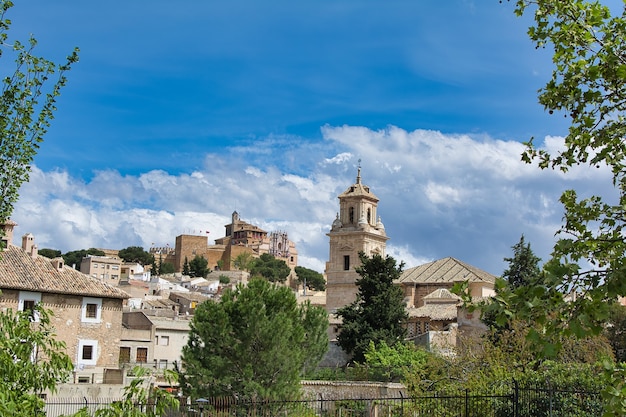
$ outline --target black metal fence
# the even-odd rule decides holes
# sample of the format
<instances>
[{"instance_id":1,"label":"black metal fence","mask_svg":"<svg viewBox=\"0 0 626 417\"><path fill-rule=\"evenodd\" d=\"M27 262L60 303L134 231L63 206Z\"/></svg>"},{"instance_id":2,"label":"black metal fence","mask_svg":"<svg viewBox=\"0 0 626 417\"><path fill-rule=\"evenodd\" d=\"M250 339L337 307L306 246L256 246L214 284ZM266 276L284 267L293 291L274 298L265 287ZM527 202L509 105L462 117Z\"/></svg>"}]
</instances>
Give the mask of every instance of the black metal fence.
<instances>
[{"instance_id":1,"label":"black metal fence","mask_svg":"<svg viewBox=\"0 0 626 417\"><path fill-rule=\"evenodd\" d=\"M180 405L177 409L169 411L164 417L271 417L275 416L304 417L478 417L571 417L576 416L593 417L602 415L602 400L599 393L564 389L550 386L523 386L513 383L509 392L500 395L492 394L479 394L468 391L453 393L435 393L413 397L328 399L321 397L298 401L253 401L230 398L217 398L206 401ZM102 400L97 402L62 400L61 399L46 403L46 417L56 417L69 415L85 407L93 416L97 409L104 407L115 400ZM146 411L151 408L150 404L137 404L136 407Z\"/></svg>"}]
</instances>

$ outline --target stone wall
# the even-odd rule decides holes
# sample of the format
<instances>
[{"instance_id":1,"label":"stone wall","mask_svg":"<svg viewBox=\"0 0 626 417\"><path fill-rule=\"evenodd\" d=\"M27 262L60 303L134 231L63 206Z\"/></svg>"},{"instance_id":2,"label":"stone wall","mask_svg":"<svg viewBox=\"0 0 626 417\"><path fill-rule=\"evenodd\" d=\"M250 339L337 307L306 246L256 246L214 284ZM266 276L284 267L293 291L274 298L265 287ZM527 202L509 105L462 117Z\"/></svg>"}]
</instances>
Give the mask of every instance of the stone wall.
<instances>
[{"instance_id":1,"label":"stone wall","mask_svg":"<svg viewBox=\"0 0 626 417\"><path fill-rule=\"evenodd\" d=\"M408 396L406 387L402 384L398 383L363 382L347 381L303 381L301 382L304 393L304 398L311 399L336 400L341 399L357 399L380 398L405 398Z\"/></svg>"}]
</instances>

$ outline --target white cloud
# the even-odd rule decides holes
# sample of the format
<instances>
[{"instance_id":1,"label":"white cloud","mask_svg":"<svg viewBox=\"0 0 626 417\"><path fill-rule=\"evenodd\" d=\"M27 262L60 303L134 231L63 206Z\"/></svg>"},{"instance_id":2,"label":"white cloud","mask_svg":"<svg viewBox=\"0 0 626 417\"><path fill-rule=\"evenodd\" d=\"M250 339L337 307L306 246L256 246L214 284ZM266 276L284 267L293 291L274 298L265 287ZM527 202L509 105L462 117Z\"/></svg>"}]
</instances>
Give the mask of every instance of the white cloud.
<instances>
[{"instance_id":1,"label":"white cloud","mask_svg":"<svg viewBox=\"0 0 626 417\"><path fill-rule=\"evenodd\" d=\"M376 131L354 126L323 126L322 131L325 141L314 145L316 151L312 153L310 141L293 142L285 165L284 142L276 138L262 144L276 144L264 152L264 158L252 161L246 148L206 155L204 167L187 174L173 174L160 170L124 176L113 170L96 172L92 180L86 182L72 177L62 170L43 172L34 166L30 183L23 185L13 218L19 225L15 235L33 232L40 247L56 248L64 252L91 247L112 248L173 244L176 236L183 233L209 233L210 240L221 237L233 211L237 210L243 219L259 225L268 231L284 230L297 245L301 265L322 271L328 256L328 231L338 209L337 196L355 181L356 167L360 158L362 180L380 199L379 210L389 238L388 254L406 262L407 267L446 256L453 256L496 274L502 273L504 259L523 233L541 258L547 259L563 213L558 198L564 188L574 185L580 190L611 192L605 185L606 171L577 166L574 178L524 164L520 160L522 144L467 135L448 135L433 131L419 130L410 132L394 127ZM546 148L556 149L560 146L557 138L546 138Z\"/></svg>"}]
</instances>

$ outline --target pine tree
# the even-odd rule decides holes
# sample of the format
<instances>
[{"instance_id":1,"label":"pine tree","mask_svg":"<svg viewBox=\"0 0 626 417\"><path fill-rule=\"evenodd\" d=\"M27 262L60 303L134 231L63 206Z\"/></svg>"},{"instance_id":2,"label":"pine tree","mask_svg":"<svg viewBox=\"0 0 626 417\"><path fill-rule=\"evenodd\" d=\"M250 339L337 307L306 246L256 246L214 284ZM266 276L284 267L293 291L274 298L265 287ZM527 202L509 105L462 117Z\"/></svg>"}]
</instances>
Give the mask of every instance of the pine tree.
<instances>
[{"instance_id":1,"label":"pine tree","mask_svg":"<svg viewBox=\"0 0 626 417\"><path fill-rule=\"evenodd\" d=\"M299 304L293 291L287 287L273 284L263 279L251 279L247 286L240 284L233 290L226 290L219 302L207 301L199 304L192 319L188 342L184 347L182 358L184 366L180 374L180 384L184 394L192 398L229 396L246 400L257 399L290 400L297 399L301 393L300 378L302 374L316 366L328 348L328 316L323 308L306 303Z\"/></svg>"},{"instance_id":2,"label":"pine tree","mask_svg":"<svg viewBox=\"0 0 626 417\"><path fill-rule=\"evenodd\" d=\"M392 257L388 256L384 258L376 253L370 259L361 251L359 255L361 265L355 269L361 277L356 282L358 289L356 301L338 310L337 314L342 318L342 325L338 338L338 343L343 350L352 355L355 362L363 362L371 340L375 345L384 341L389 347L404 340L406 333L405 323L407 318L403 297L402 289L393 282L400 277L404 264L396 265L396 260Z\"/></svg>"},{"instance_id":3,"label":"pine tree","mask_svg":"<svg viewBox=\"0 0 626 417\"><path fill-rule=\"evenodd\" d=\"M184 261L182 274L188 276L191 274L189 263L187 257L185 257Z\"/></svg>"},{"instance_id":4,"label":"pine tree","mask_svg":"<svg viewBox=\"0 0 626 417\"><path fill-rule=\"evenodd\" d=\"M541 271L539 267L540 258L534 255L529 243L525 243L524 236L522 235L519 242L512 247L513 251L513 257L503 259L509 263L508 267L504 272L502 276L507 281L509 286L513 289L524 286L536 284L541 275Z\"/></svg>"}]
</instances>

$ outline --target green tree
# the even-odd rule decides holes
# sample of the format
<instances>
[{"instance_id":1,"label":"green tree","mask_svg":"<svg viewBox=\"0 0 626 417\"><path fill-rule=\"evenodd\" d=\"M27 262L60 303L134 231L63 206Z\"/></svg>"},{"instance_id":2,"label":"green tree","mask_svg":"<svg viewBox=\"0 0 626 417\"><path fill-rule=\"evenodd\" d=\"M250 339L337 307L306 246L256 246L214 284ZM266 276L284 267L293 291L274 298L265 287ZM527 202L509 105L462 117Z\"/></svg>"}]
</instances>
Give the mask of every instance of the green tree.
<instances>
[{"instance_id":1,"label":"green tree","mask_svg":"<svg viewBox=\"0 0 626 417\"><path fill-rule=\"evenodd\" d=\"M208 260L200 255L196 255L189 264L190 275L194 277L206 277L209 272L208 265Z\"/></svg>"},{"instance_id":2,"label":"green tree","mask_svg":"<svg viewBox=\"0 0 626 417\"><path fill-rule=\"evenodd\" d=\"M262 277L271 282L285 282L291 271L291 270L285 261L276 258L269 254L265 253L255 260L250 269L251 276Z\"/></svg>"},{"instance_id":3,"label":"green tree","mask_svg":"<svg viewBox=\"0 0 626 417\"><path fill-rule=\"evenodd\" d=\"M508 267L503 273L502 278L497 279L495 287L496 294L495 303L491 300L482 301L479 303L482 315L481 320L492 329L493 337L498 338L502 330L509 328L510 320L515 319L515 312L506 315L501 312L501 306L498 302L499 298L503 291L511 291L521 287L531 290L533 286L541 284L542 271L539 267L540 258L536 256L530 247L530 243L526 243L522 234L519 242L512 247L513 251L513 257L503 259L509 263ZM452 290L471 302L471 298L467 289L467 285L457 285Z\"/></svg>"},{"instance_id":4,"label":"green tree","mask_svg":"<svg viewBox=\"0 0 626 417\"><path fill-rule=\"evenodd\" d=\"M156 378L154 371L146 367L137 366L132 369L133 376L128 385L124 387L124 394L122 399L100 407L95 412L95 417L149 417L166 416L171 415L172 411L179 409L179 400L172 393L154 386L153 382ZM170 385L176 382L177 375L172 371L166 370L164 374L165 379ZM92 413L85 407L71 417L91 417Z\"/></svg>"},{"instance_id":5,"label":"green tree","mask_svg":"<svg viewBox=\"0 0 626 417\"><path fill-rule=\"evenodd\" d=\"M84 249L73 251L68 252L62 255L63 258L66 265L72 266L79 270L80 270L81 263L83 258L89 255L98 256L105 256L105 252L95 248L90 248L88 249Z\"/></svg>"},{"instance_id":6,"label":"green tree","mask_svg":"<svg viewBox=\"0 0 626 417\"><path fill-rule=\"evenodd\" d=\"M186 276L190 276L191 274L190 266L189 265L188 259L185 255L183 266L182 274Z\"/></svg>"},{"instance_id":7,"label":"green tree","mask_svg":"<svg viewBox=\"0 0 626 417\"><path fill-rule=\"evenodd\" d=\"M160 267L158 266L157 266L155 257L153 255L151 266L150 268L151 274L152 275L156 276L161 275ZM159 266L162 262L161 256L160 255L160 261Z\"/></svg>"},{"instance_id":8,"label":"green tree","mask_svg":"<svg viewBox=\"0 0 626 417\"><path fill-rule=\"evenodd\" d=\"M183 349L182 360L185 367L180 376L181 386L185 395L194 398L224 396L235 396L246 399L266 399L287 400L297 398L300 392L300 375L309 368L316 366L326 351L328 344L327 332L328 320L325 310L307 303L298 305L294 294L289 288L270 283L262 279L252 279L247 286L239 285L233 290L226 290L219 302L206 301L198 306L192 319L188 342Z\"/></svg>"},{"instance_id":9,"label":"green tree","mask_svg":"<svg viewBox=\"0 0 626 417\"><path fill-rule=\"evenodd\" d=\"M519 242L512 247L513 251L513 258L503 258L509 264L508 268L504 271L502 276L507 282L510 287L515 288L522 286L535 285L541 276L541 270L539 266L541 259L536 256L532 250L529 243L525 243L524 236L522 235Z\"/></svg>"},{"instance_id":10,"label":"green tree","mask_svg":"<svg viewBox=\"0 0 626 417\"><path fill-rule=\"evenodd\" d=\"M71 54L62 66L33 54L37 42L32 35L26 44L16 40L10 40L8 34L11 22L5 15L14 4L7 0L0 0L0 57L13 57L15 64L13 70L9 70L10 65L2 65L2 88L0 96L0 157L0 222L4 223L12 215L13 207L19 196L19 189L23 182L28 181L31 165L56 110L56 100L66 83L66 73L78 59L78 48ZM58 78L50 84L50 80L56 73Z\"/></svg>"},{"instance_id":11,"label":"green tree","mask_svg":"<svg viewBox=\"0 0 626 417\"><path fill-rule=\"evenodd\" d=\"M60 250L51 249L45 248L38 250L38 254L42 256L44 256L51 259L59 257L61 257L62 253Z\"/></svg>"},{"instance_id":12,"label":"green tree","mask_svg":"<svg viewBox=\"0 0 626 417\"><path fill-rule=\"evenodd\" d=\"M66 353L66 346L64 342L55 340L54 328L51 323L52 312L36 305L33 311L14 312L13 310L0 311L0 371L2 375L0 379L0 415L5 416L29 417L36 415L42 415L44 403L40 396L46 389L54 392L58 383L63 382L70 376L73 366L70 358Z\"/></svg>"},{"instance_id":13,"label":"green tree","mask_svg":"<svg viewBox=\"0 0 626 417\"><path fill-rule=\"evenodd\" d=\"M573 167L582 164L591 167L607 166L611 173L612 196L580 195L573 189L564 191L560 199L564 207L564 220L550 260L544 265L544 285L529 291L514 291L508 299L502 296L505 314L512 302L517 304L513 310L525 320L531 318L541 326L541 331L530 330L529 335L540 355L555 356L561 346L552 340L556 333L581 337L601 332L617 296L626 296L626 233L626 147L624 141L626 130L626 15L623 7L621 15L612 16L609 8L597 1L571 0L515 0L517 15L533 13L534 23L527 33L538 48L552 48L554 69L551 78L539 92L539 101L549 113L567 117L570 123L563 149L553 152L535 147L531 138L521 159L529 163L536 161L541 169L550 168L566 173ZM626 388L621 393L621 408L607 409L607 413L626 416ZM563 293L576 293L576 297L564 298Z\"/></svg>"},{"instance_id":14,"label":"green tree","mask_svg":"<svg viewBox=\"0 0 626 417\"><path fill-rule=\"evenodd\" d=\"M604 333L612 347L615 357L618 362L626 362L626 306L615 304L611 310L608 322Z\"/></svg>"},{"instance_id":15,"label":"green tree","mask_svg":"<svg viewBox=\"0 0 626 417\"><path fill-rule=\"evenodd\" d=\"M530 288L523 287L499 296L504 304L503 314L512 311L526 321L539 323L543 327L539 333L531 328L529 337L537 341L538 353L550 357L556 354L560 346L548 340L557 333L572 334L581 337L600 332L617 297L626 295L626 266L624 228L626 224L626 148L623 140L626 129L626 87L626 19L622 16L612 17L608 7L596 2L577 0L554 1L548 0L516 0L516 14L534 13L534 23L529 29L529 35L536 47L552 47L554 68L551 80L539 91L539 101L549 113L557 113L570 119L570 125L563 149L553 153L534 147L531 139L521 159L529 163L536 161L541 169L552 168L566 173L574 166L584 164L594 167L607 166L612 174L611 183L614 194L605 199L597 195L578 196L575 190L565 190L560 199L565 211L564 220L550 260L544 266L543 285ZM565 293L578 295L566 300Z\"/></svg>"},{"instance_id":16,"label":"green tree","mask_svg":"<svg viewBox=\"0 0 626 417\"><path fill-rule=\"evenodd\" d=\"M161 274L170 274L175 273L175 267L173 263L169 262L163 262L160 266L160 268L159 269Z\"/></svg>"},{"instance_id":17,"label":"green tree","mask_svg":"<svg viewBox=\"0 0 626 417\"><path fill-rule=\"evenodd\" d=\"M405 324L407 318L402 289L393 282L400 277L404 264L396 265L396 260L389 256L383 257L375 253L370 259L361 251L359 257L361 264L355 271L361 276L356 282L358 289L356 300L352 303L339 309L336 314L342 318L341 329L338 338L338 344L346 352L353 355L353 361L362 363L365 359L365 354L371 341L377 344L384 341L388 346L393 346L397 343L403 341L406 333Z\"/></svg>"},{"instance_id":18,"label":"green tree","mask_svg":"<svg viewBox=\"0 0 626 417\"><path fill-rule=\"evenodd\" d=\"M126 262L137 263L143 265L149 265L153 263L154 256L139 246L131 246L126 248L119 250L118 255L120 258Z\"/></svg>"},{"instance_id":19,"label":"green tree","mask_svg":"<svg viewBox=\"0 0 626 417\"><path fill-rule=\"evenodd\" d=\"M255 259L251 252L246 251L238 254L233 261L233 266L237 269L243 271L250 271L255 261Z\"/></svg>"},{"instance_id":20,"label":"green tree","mask_svg":"<svg viewBox=\"0 0 626 417\"><path fill-rule=\"evenodd\" d=\"M294 268L298 278L297 281L299 284L306 285L307 288L312 289L318 291L323 291L326 287L326 283L322 274L318 272L311 269L299 266L297 266Z\"/></svg>"},{"instance_id":21,"label":"green tree","mask_svg":"<svg viewBox=\"0 0 626 417\"><path fill-rule=\"evenodd\" d=\"M367 369L370 377L367 380L390 381L404 380L409 375L422 369L432 354L422 349L418 348L412 343L397 343L393 346L389 346L384 340L376 344L371 340L364 355L365 359L364 365Z\"/></svg>"}]
</instances>

